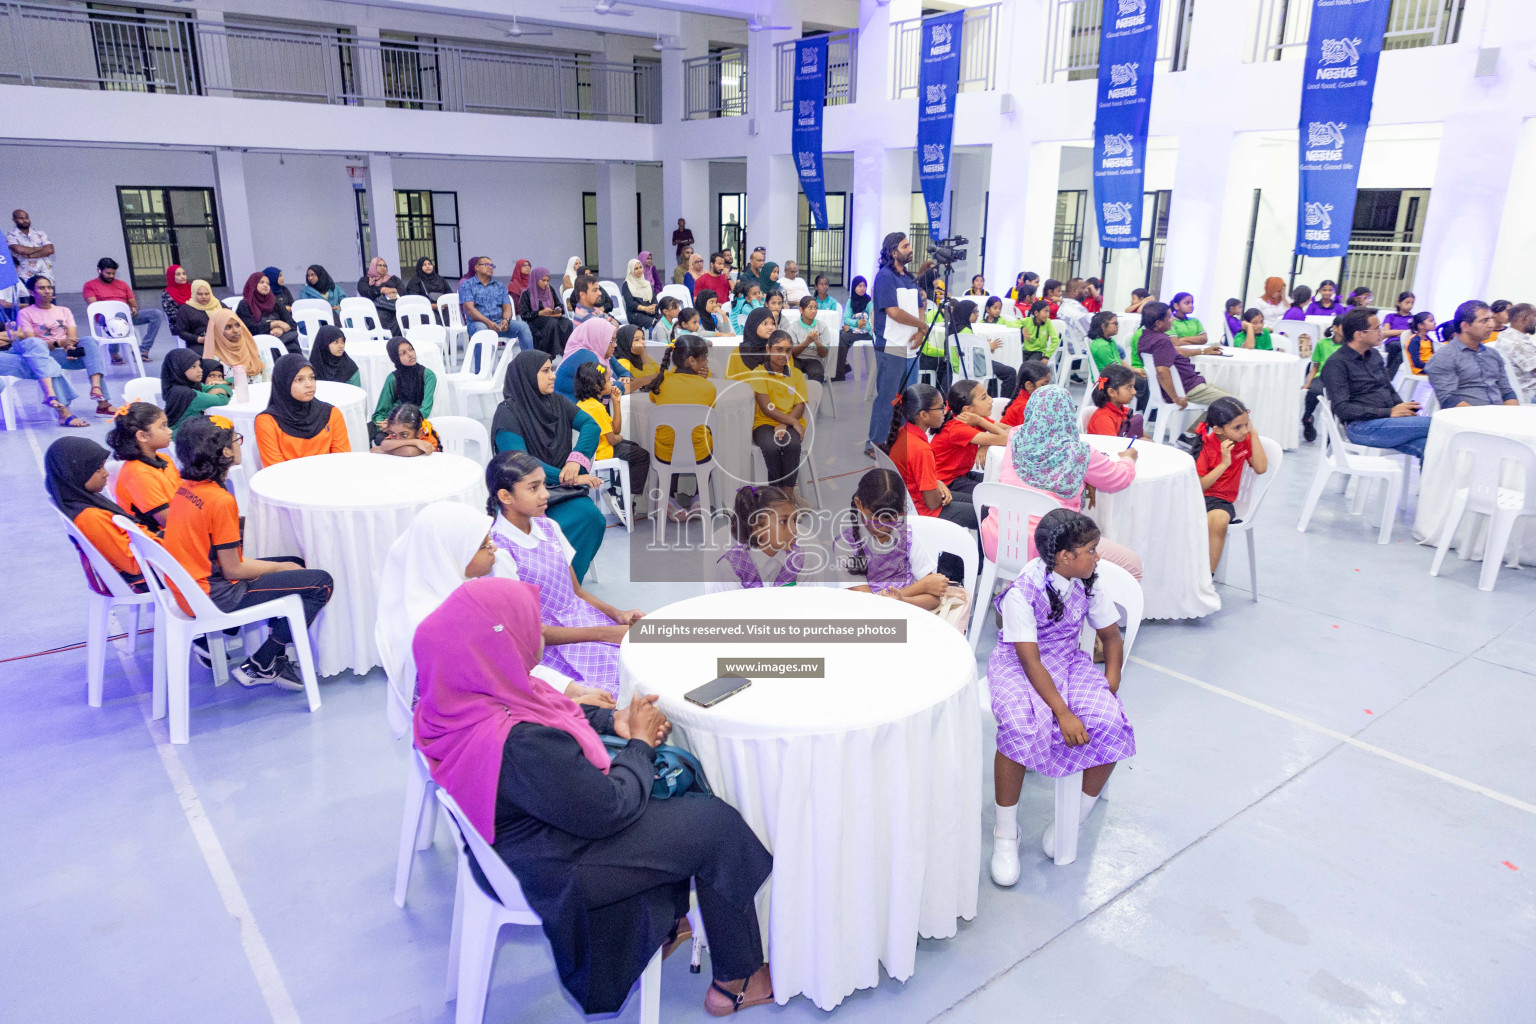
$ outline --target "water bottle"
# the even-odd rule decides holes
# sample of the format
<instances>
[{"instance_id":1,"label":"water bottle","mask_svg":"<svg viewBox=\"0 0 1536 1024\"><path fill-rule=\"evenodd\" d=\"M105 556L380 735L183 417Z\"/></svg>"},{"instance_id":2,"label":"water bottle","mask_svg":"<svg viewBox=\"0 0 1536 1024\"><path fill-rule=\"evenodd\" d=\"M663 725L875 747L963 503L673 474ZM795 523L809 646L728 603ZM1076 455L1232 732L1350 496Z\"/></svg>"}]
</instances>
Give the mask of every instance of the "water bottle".
<instances>
[{"instance_id":1,"label":"water bottle","mask_svg":"<svg viewBox=\"0 0 1536 1024\"><path fill-rule=\"evenodd\" d=\"M233 369L234 397L235 402L243 404L249 402L249 384L248 375L243 365L236 365Z\"/></svg>"}]
</instances>

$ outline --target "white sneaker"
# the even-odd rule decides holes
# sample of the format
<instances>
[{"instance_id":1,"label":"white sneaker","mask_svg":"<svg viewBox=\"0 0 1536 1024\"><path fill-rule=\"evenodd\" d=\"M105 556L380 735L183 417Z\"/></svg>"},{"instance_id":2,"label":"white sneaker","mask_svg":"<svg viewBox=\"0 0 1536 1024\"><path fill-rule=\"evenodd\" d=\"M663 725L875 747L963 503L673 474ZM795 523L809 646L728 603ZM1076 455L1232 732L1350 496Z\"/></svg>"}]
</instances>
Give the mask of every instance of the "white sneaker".
<instances>
[{"instance_id":1,"label":"white sneaker","mask_svg":"<svg viewBox=\"0 0 1536 1024\"><path fill-rule=\"evenodd\" d=\"M996 885L1003 887L1009 887L1015 884L1020 876L1019 843L1019 835L1017 831L1010 837L1001 837L994 828L994 847L991 860L991 876Z\"/></svg>"}]
</instances>

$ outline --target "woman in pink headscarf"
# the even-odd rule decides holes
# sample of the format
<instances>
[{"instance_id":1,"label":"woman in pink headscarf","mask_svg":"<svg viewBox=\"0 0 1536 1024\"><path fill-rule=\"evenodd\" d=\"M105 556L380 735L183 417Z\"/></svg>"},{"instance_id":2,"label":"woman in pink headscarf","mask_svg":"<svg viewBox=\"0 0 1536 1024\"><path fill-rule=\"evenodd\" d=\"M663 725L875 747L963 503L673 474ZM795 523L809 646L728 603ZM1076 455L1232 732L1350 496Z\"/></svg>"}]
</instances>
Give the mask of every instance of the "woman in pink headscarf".
<instances>
[{"instance_id":1,"label":"woman in pink headscarf","mask_svg":"<svg viewBox=\"0 0 1536 1024\"><path fill-rule=\"evenodd\" d=\"M531 282L531 262L526 259L518 259L514 265L514 269L508 284L508 292L514 303L518 301Z\"/></svg>"},{"instance_id":2,"label":"woman in pink headscarf","mask_svg":"<svg viewBox=\"0 0 1536 1024\"><path fill-rule=\"evenodd\" d=\"M562 352L574 326L571 320L564 315L564 308L551 286L549 269L536 266L529 275L529 282L516 303L517 315L531 330L533 348L556 358Z\"/></svg>"},{"instance_id":3,"label":"woman in pink headscarf","mask_svg":"<svg viewBox=\"0 0 1536 1024\"><path fill-rule=\"evenodd\" d=\"M641 251L637 256L642 268L642 273L652 286L654 295L659 295L663 286L659 269L654 264L651 251Z\"/></svg>"},{"instance_id":4,"label":"woman in pink headscarf","mask_svg":"<svg viewBox=\"0 0 1536 1024\"><path fill-rule=\"evenodd\" d=\"M710 945L713 983L704 1003L713 1016L772 1000L753 900L772 869L771 857L734 809L715 797L696 792L666 800L652 800L652 749L671 729L652 696L638 696L621 711L580 707L529 673L541 658L541 625L536 587L507 579L483 578L465 582L416 629L413 646L421 697L414 713L414 743L428 761L432 776L515 874L532 909L539 914L562 982L587 1014L616 1012L658 948L681 941L693 880ZM610 757L599 732L629 741Z\"/></svg>"},{"instance_id":5,"label":"woman in pink headscarf","mask_svg":"<svg viewBox=\"0 0 1536 1024\"><path fill-rule=\"evenodd\" d=\"M369 261L366 272L357 285L357 296L372 299L379 314L380 327L392 331L396 331L395 304L405 287L400 279L389 272L387 263L382 257L376 256Z\"/></svg>"}]
</instances>

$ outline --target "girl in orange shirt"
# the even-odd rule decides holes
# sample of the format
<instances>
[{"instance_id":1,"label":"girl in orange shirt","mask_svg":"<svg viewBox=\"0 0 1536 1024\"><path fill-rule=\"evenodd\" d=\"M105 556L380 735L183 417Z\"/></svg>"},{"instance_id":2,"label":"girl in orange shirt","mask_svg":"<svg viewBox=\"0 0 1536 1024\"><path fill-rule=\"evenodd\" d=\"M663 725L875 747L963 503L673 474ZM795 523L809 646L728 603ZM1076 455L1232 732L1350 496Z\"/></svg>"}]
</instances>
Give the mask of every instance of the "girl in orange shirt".
<instances>
[{"instance_id":1,"label":"girl in orange shirt","mask_svg":"<svg viewBox=\"0 0 1536 1024\"><path fill-rule=\"evenodd\" d=\"M181 477L174 463L158 453L170 447L173 437L166 412L149 403L136 402L118 409L106 439L114 457L123 462L116 484L118 503L127 510L127 514L157 534L162 531L170 501L181 483Z\"/></svg>"},{"instance_id":2,"label":"girl in orange shirt","mask_svg":"<svg viewBox=\"0 0 1536 1024\"><path fill-rule=\"evenodd\" d=\"M83 437L70 436L59 438L51 444L45 456L45 487L54 504L136 592L145 592L144 578L129 548L127 534L112 521L113 515L130 515L103 494L108 476L105 466L109 452L95 441ZM81 556L89 584L99 593L107 593L105 586L95 575L82 551Z\"/></svg>"},{"instance_id":3,"label":"girl in orange shirt","mask_svg":"<svg viewBox=\"0 0 1536 1024\"><path fill-rule=\"evenodd\" d=\"M274 369L268 407L255 420L255 436L263 466L270 466L296 458L351 450L347 429L339 409L315 398L317 388L315 372L308 360L299 355L287 355L278 360Z\"/></svg>"}]
</instances>

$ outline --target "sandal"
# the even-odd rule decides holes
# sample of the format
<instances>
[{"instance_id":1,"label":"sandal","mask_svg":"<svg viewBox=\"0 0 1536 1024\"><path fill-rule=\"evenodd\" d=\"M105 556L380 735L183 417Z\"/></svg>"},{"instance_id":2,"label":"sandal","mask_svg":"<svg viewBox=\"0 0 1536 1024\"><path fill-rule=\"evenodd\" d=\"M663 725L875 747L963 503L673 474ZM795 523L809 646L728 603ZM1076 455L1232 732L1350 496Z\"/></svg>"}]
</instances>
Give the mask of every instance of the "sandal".
<instances>
[{"instance_id":1,"label":"sandal","mask_svg":"<svg viewBox=\"0 0 1536 1024\"><path fill-rule=\"evenodd\" d=\"M92 426L89 422L76 415L71 415L66 418L60 419L58 425L61 427L80 428Z\"/></svg>"},{"instance_id":2,"label":"sandal","mask_svg":"<svg viewBox=\"0 0 1536 1024\"><path fill-rule=\"evenodd\" d=\"M663 959L668 958L685 943L690 942L693 937L690 923L685 916L676 921L672 937L663 945Z\"/></svg>"},{"instance_id":3,"label":"sandal","mask_svg":"<svg viewBox=\"0 0 1536 1024\"><path fill-rule=\"evenodd\" d=\"M115 416L116 411L109 401L99 401L95 411L98 416Z\"/></svg>"},{"instance_id":4,"label":"sandal","mask_svg":"<svg viewBox=\"0 0 1536 1024\"><path fill-rule=\"evenodd\" d=\"M706 997L705 1011L711 1016L720 1017L732 1015L743 1009L774 1002L771 987L766 995L749 999L747 992L753 976L748 977L740 993L734 993L716 981L711 982L710 991L722 995L731 1001L729 1008L720 1008L711 1005Z\"/></svg>"},{"instance_id":5,"label":"sandal","mask_svg":"<svg viewBox=\"0 0 1536 1024\"><path fill-rule=\"evenodd\" d=\"M93 400L97 401L99 409L109 405L105 395L102 385L92 385L89 396Z\"/></svg>"}]
</instances>

